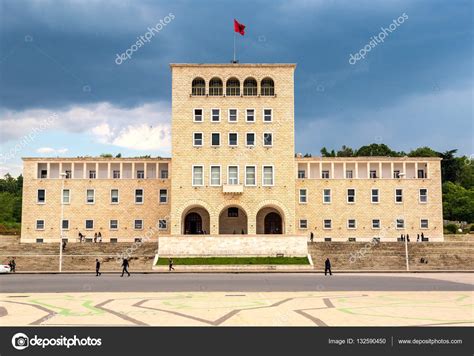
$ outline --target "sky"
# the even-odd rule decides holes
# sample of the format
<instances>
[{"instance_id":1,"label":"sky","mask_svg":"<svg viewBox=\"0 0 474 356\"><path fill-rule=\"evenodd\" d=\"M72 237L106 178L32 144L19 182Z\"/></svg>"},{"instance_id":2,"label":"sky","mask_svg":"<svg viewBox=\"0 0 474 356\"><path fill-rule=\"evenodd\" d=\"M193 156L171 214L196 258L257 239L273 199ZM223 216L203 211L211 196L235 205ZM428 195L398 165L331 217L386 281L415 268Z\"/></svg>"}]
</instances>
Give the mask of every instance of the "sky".
<instances>
[{"instance_id":1,"label":"sky","mask_svg":"<svg viewBox=\"0 0 474 356\"><path fill-rule=\"evenodd\" d=\"M70 157L120 153L124 156L170 156L171 82L169 63L227 63L233 58L233 18L246 25L245 36L237 38L237 56L241 63L297 63L295 75L295 143L297 152L319 154L322 147L338 149L343 145L358 147L372 143L385 143L393 149L406 151L427 145L438 151L457 149L460 155L474 154L473 133L473 26L474 2L470 0L370 1L366 0L218 1L62 0L0 0L0 175L21 173L21 157ZM158 32L119 65L118 57L161 20L163 24Z\"/></svg>"}]
</instances>

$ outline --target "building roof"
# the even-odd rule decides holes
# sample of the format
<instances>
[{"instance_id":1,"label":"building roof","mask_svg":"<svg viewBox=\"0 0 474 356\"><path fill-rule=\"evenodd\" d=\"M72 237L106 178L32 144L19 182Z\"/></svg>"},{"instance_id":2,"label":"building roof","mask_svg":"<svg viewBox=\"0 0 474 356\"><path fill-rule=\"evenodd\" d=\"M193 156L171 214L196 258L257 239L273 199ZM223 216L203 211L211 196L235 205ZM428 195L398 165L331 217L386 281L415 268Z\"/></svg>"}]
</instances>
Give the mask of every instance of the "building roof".
<instances>
[{"instance_id":1,"label":"building roof","mask_svg":"<svg viewBox=\"0 0 474 356\"><path fill-rule=\"evenodd\" d=\"M370 156L348 157L324 157L317 156L313 157L295 157L296 161L307 162L316 162L320 161L325 162L344 162L342 161L349 162L376 162L385 161L389 162L396 161L404 162L423 161L441 161L442 159L438 157L411 157L407 156L401 157L375 156Z\"/></svg>"},{"instance_id":2,"label":"building roof","mask_svg":"<svg viewBox=\"0 0 474 356\"><path fill-rule=\"evenodd\" d=\"M296 68L296 63L170 63L170 68L177 67L287 67Z\"/></svg>"},{"instance_id":3,"label":"building roof","mask_svg":"<svg viewBox=\"0 0 474 356\"><path fill-rule=\"evenodd\" d=\"M141 161L139 162L148 161L152 162L161 161L171 161L171 158L167 157L142 158L136 157L119 157L121 158L113 157L95 157L86 156L82 157L23 157L22 160L25 161L46 161L69 162L67 161L75 162L79 161L92 162L96 162L103 161L108 162L113 161L118 162L122 162Z\"/></svg>"}]
</instances>

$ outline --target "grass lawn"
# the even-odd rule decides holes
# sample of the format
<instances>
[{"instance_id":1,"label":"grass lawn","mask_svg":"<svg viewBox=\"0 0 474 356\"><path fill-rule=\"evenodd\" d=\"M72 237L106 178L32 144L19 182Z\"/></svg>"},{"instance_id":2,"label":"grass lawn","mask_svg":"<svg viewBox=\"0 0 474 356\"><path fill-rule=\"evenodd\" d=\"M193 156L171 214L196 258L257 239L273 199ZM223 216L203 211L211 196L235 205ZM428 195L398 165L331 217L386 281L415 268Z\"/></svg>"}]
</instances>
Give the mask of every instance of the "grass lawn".
<instances>
[{"instance_id":1,"label":"grass lawn","mask_svg":"<svg viewBox=\"0 0 474 356\"><path fill-rule=\"evenodd\" d=\"M309 263L307 257L201 257L197 257L195 258L173 258L174 265L308 265ZM168 265L168 258L159 258L159 259L156 265Z\"/></svg>"}]
</instances>

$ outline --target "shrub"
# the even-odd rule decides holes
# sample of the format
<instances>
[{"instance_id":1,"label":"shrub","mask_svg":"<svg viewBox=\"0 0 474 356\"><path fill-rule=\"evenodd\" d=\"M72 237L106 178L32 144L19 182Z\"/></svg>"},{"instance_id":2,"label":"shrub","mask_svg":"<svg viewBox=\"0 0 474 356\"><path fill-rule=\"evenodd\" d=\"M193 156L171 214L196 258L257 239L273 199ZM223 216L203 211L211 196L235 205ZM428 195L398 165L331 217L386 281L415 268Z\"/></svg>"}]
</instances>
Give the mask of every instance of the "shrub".
<instances>
[{"instance_id":1,"label":"shrub","mask_svg":"<svg viewBox=\"0 0 474 356\"><path fill-rule=\"evenodd\" d=\"M473 223L470 227L469 231L472 232L474 232L474 225Z\"/></svg>"},{"instance_id":2,"label":"shrub","mask_svg":"<svg viewBox=\"0 0 474 356\"><path fill-rule=\"evenodd\" d=\"M457 230L457 226L454 224L447 224L446 226L446 230L450 233L455 234Z\"/></svg>"}]
</instances>

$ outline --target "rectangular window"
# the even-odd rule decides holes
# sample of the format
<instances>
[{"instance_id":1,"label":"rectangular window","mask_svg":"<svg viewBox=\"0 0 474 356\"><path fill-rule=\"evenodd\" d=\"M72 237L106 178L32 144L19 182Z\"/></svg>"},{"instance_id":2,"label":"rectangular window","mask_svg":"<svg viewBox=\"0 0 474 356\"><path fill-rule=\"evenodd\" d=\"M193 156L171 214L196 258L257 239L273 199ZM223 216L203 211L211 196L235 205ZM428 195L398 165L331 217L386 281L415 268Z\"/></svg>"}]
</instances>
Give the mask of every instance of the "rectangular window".
<instances>
[{"instance_id":1,"label":"rectangular window","mask_svg":"<svg viewBox=\"0 0 474 356\"><path fill-rule=\"evenodd\" d=\"M70 190L68 189L63 189L62 194L62 203L65 204L69 204L70 202Z\"/></svg>"},{"instance_id":2,"label":"rectangular window","mask_svg":"<svg viewBox=\"0 0 474 356\"><path fill-rule=\"evenodd\" d=\"M138 204L142 204L144 201L144 193L143 189L136 189L135 192L135 203Z\"/></svg>"},{"instance_id":3,"label":"rectangular window","mask_svg":"<svg viewBox=\"0 0 474 356\"><path fill-rule=\"evenodd\" d=\"M229 109L228 114L228 121L231 122L237 122L238 118L238 110L236 109Z\"/></svg>"},{"instance_id":4,"label":"rectangular window","mask_svg":"<svg viewBox=\"0 0 474 356\"><path fill-rule=\"evenodd\" d=\"M246 146L255 146L255 133L246 133Z\"/></svg>"},{"instance_id":5,"label":"rectangular window","mask_svg":"<svg viewBox=\"0 0 474 356\"><path fill-rule=\"evenodd\" d=\"M214 122L220 122L220 109L212 109L211 112L211 121Z\"/></svg>"},{"instance_id":6,"label":"rectangular window","mask_svg":"<svg viewBox=\"0 0 474 356\"><path fill-rule=\"evenodd\" d=\"M94 170L90 170L89 173L89 179L96 179L96 171Z\"/></svg>"},{"instance_id":7,"label":"rectangular window","mask_svg":"<svg viewBox=\"0 0 474 356\"><path fill-rule=\"evenodd\" d=\"M256 166L246 166L246 170L245 183L247 186L255 186L256 184Z\"/></svg>"},{"instance_id":8,"label":"rectangular window","mask_svg":"<svg viewBox=\"0 0 474 356\"><path fill-rule=\"evenodd\" d=\"M159 194L159 200L160 204L166 204L168 201L168 193L167 189L160 189Z\"/></svg>"},{"instance_id":9,"label":"rectangular window","mask_svg":"<svg viewBox=\"0 0 474 356\"><path fill-rule=\"evenodd\" d=\"M323 189L323 203L326 204L330 204L331 202L331 189Z\"/></svg>"},{"instance_id":10,"label":"rectangular window","mask_svg":"<svg viewBox=\"0 0 474 356\"><path fill-rule=\"evenodd\" d=\"M380 229L380 219L373 219L372 222L372 229Z\"/></svg>"},{"instance_id":11,"label":"rectangular window","mask_svg":"<svg viewBox=\"0 0 474 356\"><path fill-rule=\"evenodd\" d=\"M193 135L193 146L202 146L203 144L203 133L198 132L200 133L195 132Z\"/></svg>"},{"instance_id":12,"label":"rectangular window","mask_svg":"<svg viewBox=\"0 0 474 356\"><path fill-rule=\"evenodd\" d=\"M72 171L70 170L66 170L65 173L66 174L65 178L67 179L71 179L72 177Z\"/></svg>"},{"instance_id":13,"label":"rectangular window","mask_svg":"<svg viewBox=\"0 0 474 356\"><path fill-rule=\"evenodd\" d=\"M95 193L94 189L87 189L86 194L86 203L89 204L94 204L95 202Z\"/></svg>"},{"instance_id":14,"label":"rectangular window","mask_svg":"<svg viewBox=\"0 0 474 356\"><path fill-rule=\"evenodd\" d=\"M272 133L266 132L267 133L263 133L263 146L272 146L273 144L273 138Z\"/></svg>"},{"instance_id":15,"label":"rectangular window","mask_svg":"<svg viewBox=\"0 0 474 356\"><path fill-rule=\"evenodd\" d=\"M305 171L303 170L299 170L298 173L298 178L300 179L304 179L305 177Z\"/></svg>"},{"instance_id":16,"label":"rectangular window","mask_svg":"<svg viewBox=\"0 0 474 356\"><path fill-rule=\"evenodd\" d=\"M393 173L393 178L395 179L399 179L400 177L400 170L394 170Z\"/></svg>"},{"instance_id":17,"label":"rectangular window","mask_svg":"<svg viewBox=\"0 0 474 356\"><path fill-rule=\"evenodd\" d=\"M379 189L371 189L371 202L374 203L379 203Z\"/></svg>"},{"instance_id":18,"label":"rectangular window","mask_svg":"<svg viewBox=\"0 0 474 356\"><path fill-rule=\"evenodd\" d=\"M428 199L428 192L426 188L423 188L419 190L419 202L422 203L427 203Z\"/></svg>"},{"instance_id":19,"label":"rectangular window","mask_svg":"<svg viewBox=\"0 0 474 356\"><path fill-rule=\"evenodd\" d=\"M377 175L375 170L370 170L370 178L377 178Z\"/></svg>"},{"instance_id":20,"label":"rectangular window","mask_svg":"<svg viewBox=\"0 0 474 356\"><path fill-rule=\"evenodd\" d=\"M162 230L166 230L167 228L167 220L163 219L160 219L159 222L159 229Z\"/></svg>"},{"instance_id":21,"label":"rectangular window","mask_svg":"<svg viewBox=\"0 0 474 356\"><path fill-rule=\"evenodd\" d=\"M203 109L194 109L193 116L193 121L196 122L202 122L203 120Z\"/></svg>"},{"instance_id":22,"label":"rectangular window","mask_svg":"<svg viewBox=\"0 0 474 356\"><path fill-rule=\"evenodd\" d=\"M299 203L307 203L307 190L305 189L300 189L299 192Z\"/></svg>"},{"instance_id":23,"label":"rectangular window","mask_svg":"<svg viewBox=\"0 0 474 356\"><path fill-rule=\"evenodd\" d=\"M193 176L192 185L195 186L203 186L204 183L203 178L203 166L193 166Z\"/></svg>"},{"instance_id":24,"label":"rectangular window","mask_svg":"<svg viewBox=\"0 0 474 356\"><path fill-rule=\"evenodd\" d=\"M134 228L135 230L139 230L143 229L143 220L135 220L134 223Z\"/></svg>"},{"instance_id":25,"label":"rectangular window","mask_svg":"<svg viewBox=\"0 0 474 356\"><path fill-rule=\"evenodd\" d=\"M41 170L40 174L40 178L45 179L47 178L47 170Z\"/></svg>"},{"instance_id":26,"label":"rectangular window","mask_svg":"<svg viewBox=\"0 0 474 356\"><path fill-rule=\"evenodd\" d=\"M266 122L272 122L273 119L272 114L272 109L263 109L263 121Z\"/></svg>"},{"instance_id":27,"label":"rectangular window","mask_svg":"<svg viewBox=\"0 0 474 356\"><path fill-rule=\"evenodd\" d=\"M160 174L160 178L163 179L168 179L168 170L161 170Z\"/></svg>"},{"instance_id":28,"label":"rectangular window","mask_svg":"<svg viewBox=\"0 0 474 356\"><path fill-rule=\"evenodd\" d=\"M353 177L353 171L351 170L346 170L346 178L348 179L352 179Z\"/></svg>"},{"instance_id":29,"label":"rectangular window","mask_svg":"<svg viewBox=\"0 0 474 356\"><path fill-rule=\"evenodd\" d=\"M220 133L212 133L211 136L211 145L214 146L219 146L220 144Z\"/></svg>"},{"instance_id":30,"label":"rectangular window","mask_svg":"<svg viewBox=\"0 0 474 356\"><path fill-rule=\"evenodd\" d=\"M350 188L352 189L347 189L347 203L355 203L355 189L354 189Z\"/></svg>"},{"instance_id":31,"label":"rectangular window","mask_svg":"<svg viewBox=\"0 0 474 356\"><path fill-rule=\"evenodd\" d=\"M348 219L347 224L348 229L355 229L356 227L356 220L354 219Z\"/></svg>"},{"instance_id":32,"label":"rectangular window","mask_svg":"<svg viewBox=\"0 0 474 356\"><path fill-rule=\"evenodd\" d=\"M229 133L229 146L237 146L238 144L238 134L236 133Z\"/></svg>"},{"instance_id":33,"label":"rectangular window","mask_svg":"<svg viewBox=\"0 0 474 356\"><path fill-rule=\"evenodd\" d=\"M246 112L246 121L249 122L255 122L255 110L253 109L247 109Z\"/></svg>"},{"instance_id":34,"label":"rectangular window","mask_svg":"<svg viewBox=\"0 0 474 356\"><path fill-rule=\"evenodd\" d=\"M400 219L396 219L396 228L399 229L404 229L404 219L398 218Z\"/></svg>"},{"instance_id":35,"label":"rectangular window","mask_svg":"<svg viewBox=\"0 0 474 356\"><path fill-rule=\"evenodd\" d=\"M232 185L236 185L239 184L238 173L238 166L229 166L228 169L228 184Z\"/></svg>"},{"instance_id":36,"label":"rectangular window","mask_svg":"<svg viewBox=\"0 0 474 356\"><path fill-rule=\"evenodd\" d=\"M327 170L323 170L321 175L322 179L329 179L329 171Z\"/></svg>"},{"instance_id":37,"label":"rectangular window","mask_svg":"<svg viewBox=\"0 0 474 356\"><path fill-rule=\"evenodd\" d=\"M307 225L307 220L305 219L300 219L299 222L299 228L302 229L307 229L308 223Z\"/></svg>"},{"instance_id":38,"label":"rectangular window","mask_svg":"<svg viewBox=\"0 0 474 356\"><path fill-rule=\"evenodd\" d=\"M85 220L85 229L90 230L94 228L94 221L92 220Z\"/></svg>"},{"instance_id":39,"label":"rectangular window","mask_svg":"<svg viewBox=\"0 0 474 356\"><path fill-rule=\"evenodd\" d=\"M274 175L273 166L263 166L263 185L266 186L273 186L274 182Z\"/></svg>"},{"instance_id":40,"label":"rectangular window","mask_svg":"<svg viewBox=\"0 0 474 356\"><path fill-rule=\"evenodd\" d=\"M62 220L62 230L69 230L69 220Z\"/></svg>"},{"instance_id":41,"label":"rectangular window","mask_svg":"<svg viewBox=\"0 0 474 356\"><path fill-rule=\"evenodd\" d=\"M221 184L221 167L219 166L211 166L211 170L210 175L211 173L210 181L210 185L213 186L220 186Z\"/></svg>"},{"instance_id":42,"label":"rectangular window","mask_svg":"<svg viewBox=\"0 0 474 356\"><path fill-rule=\"evenodd\" d=\"M37 192L37 203L45 203L45 196L46 194L44 189L38 189Z\"/></svg>"},{"instance_id":43,"label":"rectangular window","mask_svg":"<svg viewBox=\"0 0 474 356\"><path fill-rule=\"evenodd\" d=\"M120 179L120 170L113 170L113 178L116 179Z\"/></svg>"},{"instance_id":44,"label":"rectangular window","mask_svg":"<svg viewBox=\"0 0 474 356\"><path fill-rule=\"evenodd\" d=\"M228 217L238 217L239 215L238 213L239 211L237 207L230 207L232 208L228 208L228 214L227 212Z\"/></svg>"},{"instance_id":45,"label":"rectangular window","mask_svg":"<svg viewBox=\"0 0 474 356\"><path fill-rule=\"evenodd\" d=\"M426 178L425 173L423 169L421 169L417 171L417 176L419 179Z\"/></svg>"},{"instance_id":46,"label":"rectangular window","mask_svg":"<svg viewBox=\"0 0 474 356\"><path fill-rule=\"evenodd\" d=\"M136 178L139 179L144 179L145 177L144 170L137 170L136 174L137 174Z\"/></svg>"},{"instance_id":47,"label":"rectangular window","mask_svg":"<svg viewBox=\"0 0 474 356\"><path fill-rule=\"evenodd\" d=\"M429 225L428 219L420 219L420 228L423 229L428 229Z\"/></svg>"},{"instance_id":48,"label":"rectangular window","mask_svg":"<svg viewBox=\"0 0 474 356\"><path fill-rule=\"evenodd\" d=\"M402 203L403 201L403 190L401 189L395 189L395 202L398 203Z\"/></svg>"},{"instance_id":49,"label":"rectangular window","mask_svg":"<svg viewBox=\"0 0 474 356\"><path fill-rule=\"evenodd\" d=\"M36 220L36 230L44 230L45 226L45 224L44 220Z\"/></svg>"},{"instance_id":50,"label":"rectangular window","mask_svg":"<svg viewBox=\"0 0 474 356\"><path fill-rule=\"evenodd\" d=\"M119 202L119 190L117 189L111 189L111 204L118 204Z\"/></svg>"},{"instance_id":51,"label":"rectangular window","mask_svg":"<svg viewBox=\"0 0 474 356\"><path fill-rule=\"evenodd\" d=\"M118 220L110 220L109 225L110 230L117 230L118 228Z\"/></svg>"},{"instance_id":52,"label":"rectangular window","mask_svg":"<svg viewBox=\"0 0 474 356\"><path fill-rule=\"evenodd\" d=\"M332 227L332 220L330 219L325 219L323 222L323 228L326 229L331 229Z\"/></svg>"}]
</instances>

